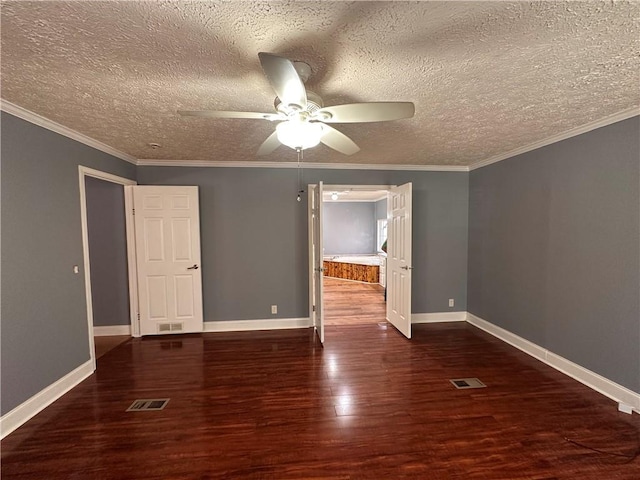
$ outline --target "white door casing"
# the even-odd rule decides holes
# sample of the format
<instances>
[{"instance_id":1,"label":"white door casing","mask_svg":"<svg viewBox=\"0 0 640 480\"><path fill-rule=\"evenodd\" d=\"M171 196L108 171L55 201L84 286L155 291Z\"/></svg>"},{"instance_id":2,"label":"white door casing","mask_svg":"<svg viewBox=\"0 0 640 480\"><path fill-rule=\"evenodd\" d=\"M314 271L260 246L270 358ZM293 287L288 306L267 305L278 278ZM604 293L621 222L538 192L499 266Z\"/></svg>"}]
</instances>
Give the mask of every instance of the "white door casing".
<instances>
[{"instance_id":1,"label":"white door casing","mask_svg":"<svg viewBox=\"0 0 640 480\"><path fill-rule=\"evenodd\" d=\"M188 333L203 331L202 287L198 187L190 186L133 186L138 287L140 335Z\"/></svg>"},{"instance_id":2,"label":"white door casing","mask_svg":"<svg viewBox=\"0 0 640 480\"><path fill-rule=\"evenodd\" d=\"M315 328L316 324L316 309L315 305L316 301L316 290L315 286L316 280L315 269L316 265L315 256L315 221L314 217L315 213L315 185L308 185L308 206L308 270L309 292L309 318L312 326Z\"/></svg>"},{"instance_id":3,"label":"white door casing","mask_svg":"<svg viewBox=\"0 0 640 480\"><path fill-rule=\"evenodd\" d=\"M387 266L386 270L387 278L387 320L408 338L411 338L411 290L412 268L411 264L412 254L411 228L412 224L412 183L390 188L388 203L388 213Z\"/></svg>"},{"instance_id":4,"label":"white door casing","mask_svg":"<svg viewBox=\"0 0 640 480\"><path fill-rule=\"evenodd\" d=\"M323 186L321 181L318 185L309 185L308 210L309 232L309 253L310 307L310 317L321 343L324 343L324 320L323 297L323 262L322 201L322 196Z\"/></svg>"},{"instance_id":5,"label":"white door casing","mask_svg":"<svg viewBox=\"0 0 640 480\"><path fill-rule=\"evenodd\" d=\"M94 336L92 291L88 234L87 209L86 186L85 181L86 177L92 177L113 183L122 185L124 189L125 209L129 208L130 197L128 189L136 185L136 181L79 165L79 184L81 219L81 226L85 282L85 292L87 312L89 352L94 372L96 367ZM129 294L132 298L131 281L136 276L133 249L135 241L132 222L126 214L125 219L129 283ZM136 301L130 297L130 314L132 323L137 311Z\"/></svg>"}]
</instances>

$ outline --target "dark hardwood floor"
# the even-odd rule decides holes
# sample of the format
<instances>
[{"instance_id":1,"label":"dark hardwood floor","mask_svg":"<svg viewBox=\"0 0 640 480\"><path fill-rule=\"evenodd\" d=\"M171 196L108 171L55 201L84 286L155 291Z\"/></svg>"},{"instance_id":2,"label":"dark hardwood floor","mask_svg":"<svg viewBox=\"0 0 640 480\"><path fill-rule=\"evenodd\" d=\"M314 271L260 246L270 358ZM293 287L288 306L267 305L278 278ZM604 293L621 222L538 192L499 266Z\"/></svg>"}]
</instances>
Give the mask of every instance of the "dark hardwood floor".
<instances>
[{"instance_id":1,"label":"dark hardwood floor","mask_svg":"<svg viewBox=\"0 0 640 480\"><path fill-rule=\"evenodd\" d=\"M94 341L95 353L96 359L98 359L108 352L116 347L122 343L128 341L131 337L128 335L119 335L115 336L95 336Z\"/></svg>"},{"instance_id":2,"label":"dark hardwood floor","mask_svg":"<svg viewBox=\"0 0 640 480\"><path fill-rule=\"evenodd\" d=\"M328 277L323 277L324 297L324 319L325 325L348 325L371 324L386 320L386 304L384 300L384 287L378 284L351 281Z\"/></svg>"},{"instance_id":3,"label":"dark hardwood floor","mask_svg":"<svg viewBox=\"0 0 640 480\"><path fill-rule=\"evenodd\" d=\"M96 373L1 442L2 479L517 479L640 479L639 439L640 416L619 413L615 403L466 323L415 325L413 340L377 324L327 327L325 347L319 346L311 329L193 335L137 339L122 344L99 359ZM135 398L171 398L164 411L125 412ZM448 378L479 377L488 387L474 390L455 390Z\"/></svg>"}]
</instances>

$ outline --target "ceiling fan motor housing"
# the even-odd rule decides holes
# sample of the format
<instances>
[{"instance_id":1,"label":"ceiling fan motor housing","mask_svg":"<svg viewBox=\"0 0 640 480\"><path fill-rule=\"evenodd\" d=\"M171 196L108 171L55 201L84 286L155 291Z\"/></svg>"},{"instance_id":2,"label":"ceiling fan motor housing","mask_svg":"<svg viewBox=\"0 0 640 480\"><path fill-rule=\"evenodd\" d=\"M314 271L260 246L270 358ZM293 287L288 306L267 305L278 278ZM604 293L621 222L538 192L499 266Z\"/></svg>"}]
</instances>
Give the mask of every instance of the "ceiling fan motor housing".
<instances>
[{"instance_id":1,"label":"ceiling fan motor housing","mask_svg":"<svg viewBox=\"0 0 640 480\"><path fill-rule=\"evenodd\" d=\"M274 101L274 105L277 111L288 116L294 113L303 112L307 113L309 117L312 116L324 106L320 96L314 92L307 90L306 94L307 98L307 104L306 108L291 108L291 105L284 104L277 96Z\"/></svg>"}]
</instances>

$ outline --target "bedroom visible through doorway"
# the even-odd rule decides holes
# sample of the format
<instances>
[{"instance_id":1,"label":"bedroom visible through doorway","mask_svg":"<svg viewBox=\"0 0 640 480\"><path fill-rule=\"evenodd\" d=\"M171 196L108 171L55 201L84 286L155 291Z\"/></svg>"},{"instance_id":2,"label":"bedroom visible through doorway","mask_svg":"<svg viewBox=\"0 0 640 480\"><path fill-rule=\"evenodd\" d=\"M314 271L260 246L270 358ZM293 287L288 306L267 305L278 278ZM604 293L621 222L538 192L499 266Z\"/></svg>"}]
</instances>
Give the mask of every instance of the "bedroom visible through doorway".
<instances>
[{"instance_id":1,"label":"bedroom visible through doorway","mask_svg":"<svg viewBox=\"0 0 640 480\"><path fill-rule=\"evenodd\" d=\"M385 279L386 254L382 248L386 239L387 191L386 187L340 186L325 186L323 198L324 207L323 220L323 251L324 322L326 326L337 325L375 324L386 321Z\"/></svg>"}]
</instances>

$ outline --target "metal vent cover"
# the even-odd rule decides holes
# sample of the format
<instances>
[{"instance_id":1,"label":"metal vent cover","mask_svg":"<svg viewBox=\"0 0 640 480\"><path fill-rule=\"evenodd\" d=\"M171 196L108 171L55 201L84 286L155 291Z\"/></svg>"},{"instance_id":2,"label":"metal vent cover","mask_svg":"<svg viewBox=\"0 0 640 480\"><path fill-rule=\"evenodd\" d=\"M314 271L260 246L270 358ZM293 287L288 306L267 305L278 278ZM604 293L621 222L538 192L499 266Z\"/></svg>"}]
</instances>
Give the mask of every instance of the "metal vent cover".
<instances>
[{"instance_id":1,"label":"metal vent cover","mask_svg":"<svg viewBox=\"0 0 640 480\"><path fill-rule=\"evenodd\" d=\"M458 389L467 389L484 388L487 386L477 378L461 378L457 379L450 379L449 381Z\"/></svg>"},{"instance_id":2,"label":"metal vent cover","mask_svg":"<svg viewBox=\"0 0 640 480\"><path fill-rule=\"evenodd\" d=\"M177 331L182 331L183 329L183 324L181 323L161 323L159 324L158 325L158 332L161 333Z\"/></svg>"},{"instance_id":3,"label":"metal vent cover","mask_svg":"<svg viewBox=\"0 0 640 480\"><path fill-rule=\"evenodd\" d=\"M138 399L134 401L131 405L126 411L156 411L164 409L168 403L170 399L168 397L163 399Z\"/></svg>"}]
</instances>

